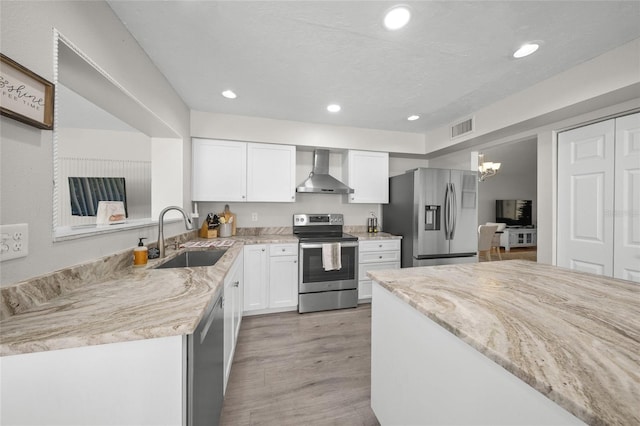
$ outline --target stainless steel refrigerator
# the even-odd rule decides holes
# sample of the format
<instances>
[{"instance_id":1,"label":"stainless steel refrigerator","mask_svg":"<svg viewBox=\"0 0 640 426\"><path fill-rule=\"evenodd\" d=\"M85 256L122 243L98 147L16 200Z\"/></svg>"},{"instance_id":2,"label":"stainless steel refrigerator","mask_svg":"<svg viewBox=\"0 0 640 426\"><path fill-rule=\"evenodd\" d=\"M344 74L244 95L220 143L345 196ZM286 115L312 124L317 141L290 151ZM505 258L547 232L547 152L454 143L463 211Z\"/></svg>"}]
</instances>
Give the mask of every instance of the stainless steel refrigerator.
<instances>
[{"instance_id":1,"label":"stainless steel refrigerator","mask_svg":"<svg viewBox=\"0 0 640 426\"><path fill-rule=\"evenodd\" d=\"M383 230L403 237L401 245L401 267L424 266L457 263L477 262L477 173L472 171L428 168L418 168L390 178L390 189L389 203L383 206Z\"/></svg>"}]
</instances>

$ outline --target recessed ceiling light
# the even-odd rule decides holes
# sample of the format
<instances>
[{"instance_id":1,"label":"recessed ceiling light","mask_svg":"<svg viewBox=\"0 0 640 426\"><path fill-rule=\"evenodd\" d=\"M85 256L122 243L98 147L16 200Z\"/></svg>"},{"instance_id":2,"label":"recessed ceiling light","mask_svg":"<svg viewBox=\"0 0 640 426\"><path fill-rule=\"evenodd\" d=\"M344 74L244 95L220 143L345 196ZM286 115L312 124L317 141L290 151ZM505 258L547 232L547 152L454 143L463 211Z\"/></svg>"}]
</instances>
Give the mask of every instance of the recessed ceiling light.
<instances>
[{"instance_id":1,"label":"recessed ceiling light","mask_svg":"<svg viewBox=\"0 0 640 426\"><path fill-rule=\"evenodd\" d=\"M533 53L538 50L539 46L539 44L535 43L529 43L522 45L513 55L514 58L520 58L525 57L532 54Z\"/></svg>"},{"instance_id":2,"label":"recessed ceiling light","mask_svg":"<svg viewBox=\"0 0 640 426\"><path fill-rule=\"evenodd\" d=\"M412 121L418 120L421 117L418 115L412 115L408 117L407 120Z\"/></svg>"},{"instance_id":3,"label":"recessed ceiling light","mask_svg":"<svg viewBox=\"0 0 640 426\"><path fill-rule=\"evenodd\" d=\"M386 13L384 19L384 24L387 29L391 30L395 30L399 29L403 27L409 22L411 15L409 8L405 6L395 6Z\"/></svg>"},{"instance_id":4,"label":"recessed ceiling light","mask_svg":"<svg viewBox=\"0 0 640 426\"><path fill-rule=\"evenodd\" d=\"M334 112L339 112L341 109L340 105L336 104L330 104L332 105L328 105L327 108L328 111L331 112L336 113Z\"/></svg>"},{"instance_id":5,"label":"recessed ceiling light","mask_svg":"<svg viewBox=\"0 0 640 426\"><path fill-rule=\"evenodd\" d=\"M238 96L231 90L226 90L222 92L222 95L226 98L230 99L234 99Z\"/></svg>"}]
</instances>

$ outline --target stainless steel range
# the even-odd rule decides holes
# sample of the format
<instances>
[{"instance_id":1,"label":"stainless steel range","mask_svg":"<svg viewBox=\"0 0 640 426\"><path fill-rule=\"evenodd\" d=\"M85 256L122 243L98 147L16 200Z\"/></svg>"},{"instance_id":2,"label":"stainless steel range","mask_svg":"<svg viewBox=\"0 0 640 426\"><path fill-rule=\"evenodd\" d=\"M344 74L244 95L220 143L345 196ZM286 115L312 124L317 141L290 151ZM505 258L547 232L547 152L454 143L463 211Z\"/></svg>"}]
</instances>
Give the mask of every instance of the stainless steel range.
<instances>
[{"instance_id":1,"label":"stainless steel range","mask_svg":"<svg viewBox=\"0 0 640 426\"><path fill-rule=\"evenodd\" d=\"M293 218L293 232L299 239L299 298L298 309L300 313L356 307L358 300L358 237L343 233L344 218L342 214L295 214Z\"/></svg>"}]
</instances>

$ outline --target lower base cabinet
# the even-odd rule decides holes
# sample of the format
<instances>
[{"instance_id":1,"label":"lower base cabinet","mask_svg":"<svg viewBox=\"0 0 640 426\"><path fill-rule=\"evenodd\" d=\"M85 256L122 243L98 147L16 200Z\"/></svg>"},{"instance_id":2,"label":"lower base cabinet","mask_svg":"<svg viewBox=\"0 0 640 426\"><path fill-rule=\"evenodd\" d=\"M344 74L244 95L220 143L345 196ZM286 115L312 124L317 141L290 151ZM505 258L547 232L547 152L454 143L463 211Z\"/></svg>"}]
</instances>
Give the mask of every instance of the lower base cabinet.
<instances>
[{"instance_id":1,"label":"lower base cabinet","mask_svg":"<svg viewBox=\"0 0 640 426\"><path fill-rule=\"evenodd\" d=\"M298 243L286 243L284 244L252 245L245 246L245 280L244 303L244 315L252 315L293 310L297 309L298 301Z\"/></svg>"},{"instance_id":2,"label":"lower base cabinet","mask_svg":"<svg viewBox=\"0 0 640 426\"><path fill-rule=\"evenodd\" d=\"M393 269L400 269L400 239L390 239L384 240L380 240L359 241L359 267L358 298L360 303L370 302L372 295L372 281L367 277L367 272L372 270Z\"/></svg>"},{"instance_id":3,"label":"lower base cabinet","mask_svg":"<svg viewBox=\"0 0 640 426\"><path fill-rule=\"evenodd\" d=\"M214 418L219 411L231 368L242 315L243 301L243 256L239 256L225 278L223 291L212 301L213 315L206 315L192 335L164 337L0 357L0 425L25 424L43 425L48 424L79 425L117 424L190 426L200 424L218 425L219 418ZM193 386L193 394L187 390ZM198 405L207 409L198 410Z\"/></svg>"},{"instance_id":4,"label":"lower base cabinet","mask_svg":"<svg viewBox=\"0 0 640 426\"><path fill-rule=\"evenodd\" d=\"M186 412L183 407L186 378L184 371L186 364L186 336L172 336L163 338L148 339L0 357L0 393L0 424L7 425L27 424L38 425L94 425L98 424L163 425L181 426L186 424Z\"/></svg>"}]
</instances>

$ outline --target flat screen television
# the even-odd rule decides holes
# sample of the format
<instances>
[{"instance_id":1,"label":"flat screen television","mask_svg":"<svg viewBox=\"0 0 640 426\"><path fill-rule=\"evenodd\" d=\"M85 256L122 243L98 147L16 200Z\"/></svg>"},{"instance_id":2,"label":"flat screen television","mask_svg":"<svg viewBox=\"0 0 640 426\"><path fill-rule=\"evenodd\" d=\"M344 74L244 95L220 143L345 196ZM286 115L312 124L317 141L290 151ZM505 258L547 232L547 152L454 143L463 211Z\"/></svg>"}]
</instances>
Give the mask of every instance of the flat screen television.
<instances>
[{"instance_id":1,"label":"flat screen television","mask_svg":"<svg viewBox=\"0 0 640 426\"><path fill-rule=\"evenodd\" d=\"M125 216L128 217L126 197L126 186L124 177L68 177L71 208L72 215L77 216L96 216L98 209L98 205L99 201L123 201L125 212Z\"/></svg>"},{"instance_id":2,"label":"flat screen television","mask_svg":"<svg viewBox=\"0 0 640 426\"><path fill-rule=\"evenodd\" d=\"M514 227L518 226L523 227L527 226L528 227L532 226L532 200L496 200L496 223L504 223L510 227Z\"/></svg>"}]
</instances>

